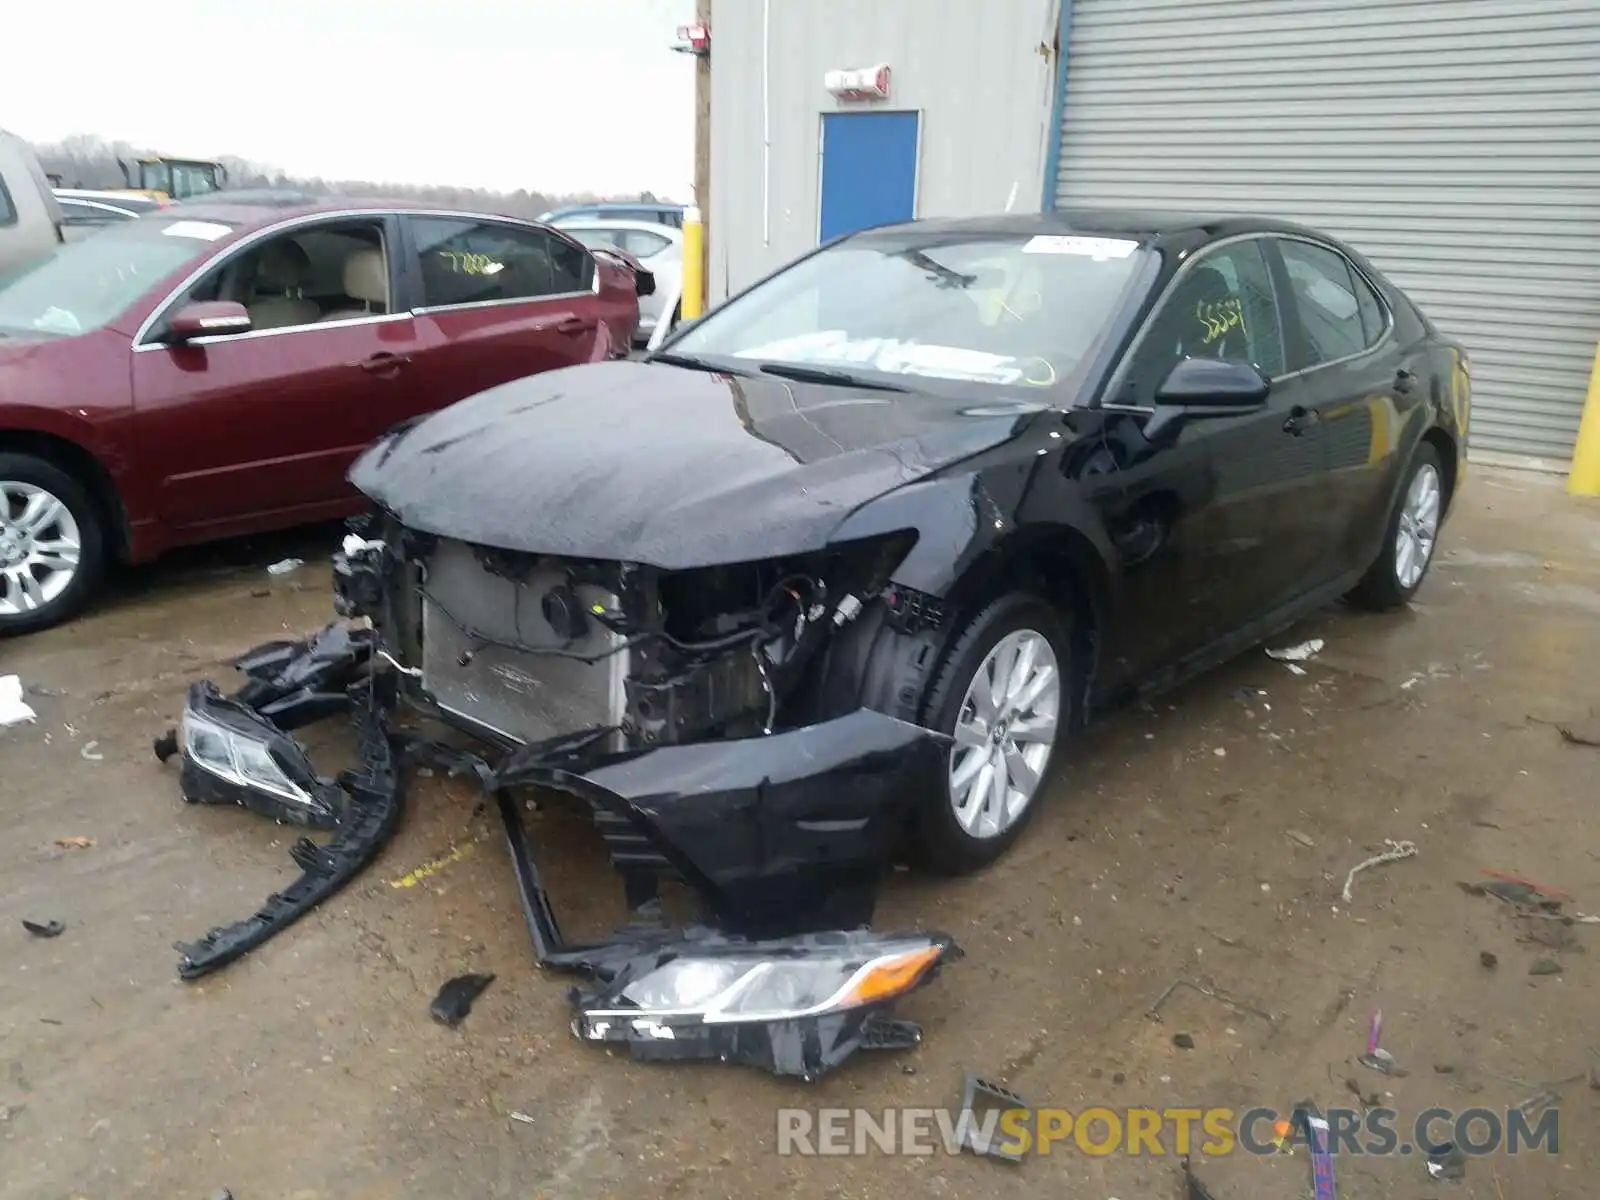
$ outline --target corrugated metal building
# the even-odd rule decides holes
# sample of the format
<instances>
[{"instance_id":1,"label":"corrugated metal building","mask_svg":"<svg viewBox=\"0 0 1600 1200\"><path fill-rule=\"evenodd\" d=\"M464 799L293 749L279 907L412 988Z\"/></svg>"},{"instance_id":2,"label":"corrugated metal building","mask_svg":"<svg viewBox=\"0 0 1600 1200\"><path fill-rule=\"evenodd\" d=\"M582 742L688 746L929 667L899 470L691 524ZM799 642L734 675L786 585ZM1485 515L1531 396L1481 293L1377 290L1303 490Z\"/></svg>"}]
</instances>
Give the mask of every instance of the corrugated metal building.
<instances>
[{"instance_id":1,"label":"corrugated metal building","mask_svg":"<svg viewBox=\"0 0 1600 1200\"><path fill-rule=\"evenodd\" d=\"M1564 465L1570 459L1600 328L1600 0L854 0L715 0L713 12L712 298L738 289L837 232L887 219L1069 204L1282 215L1343 235L1409 290L1437 322L1468 345L1474 367L1473 457L1499 453ZM880 64L893 70L888 100L838 101L823 84L829 69Z\"/></svg>"}]
</instances>

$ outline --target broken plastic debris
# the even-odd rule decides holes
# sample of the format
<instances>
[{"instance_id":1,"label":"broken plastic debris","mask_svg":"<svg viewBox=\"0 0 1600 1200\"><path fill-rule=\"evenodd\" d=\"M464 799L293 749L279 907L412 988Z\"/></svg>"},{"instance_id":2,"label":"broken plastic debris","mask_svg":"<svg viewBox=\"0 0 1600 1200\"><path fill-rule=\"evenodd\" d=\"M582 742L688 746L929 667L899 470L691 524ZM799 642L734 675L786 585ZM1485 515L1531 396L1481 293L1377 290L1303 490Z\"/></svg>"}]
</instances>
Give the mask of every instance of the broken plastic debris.
<instances>
[{"instance_id":1,"label":"broken plastic debris","mask_svg":"<svg viewBox=\"0 0 1600 1200\"><path fill-rule=\"evenodd\" d=\"M41 938L54 938L64 932L65 926L61 921L53 919L42 923L24 919L20 923L33 936Z\"/></svg>"},{"instance_id":2,"label":"broken plastic debris","mask_svg":"<svg viewBox=\"0 0 1600 1200\"><path fill-rule=\"evenodd\" d=\"M513 1111L509 1113L510 1119L517 1122L532 1125L536 1123L533 1117L519 1111Z\"/></svg>"},{"instance_id":3,"label":"broken plastic debris","mask_svg":"<svg viewBox=\"0 0 1600 1200\"><path fill-rule=\"evenodd\" d=\"M1426 1168L1431 1179L1452 1181L1463 1179L1466 1169L1466 1157L1463 1151L1453 1144L1448 1143L1436 1148L1429 1156L1426 1162Z\"/></svg>"},{"instance_id":4,"label":"broken plastic debris","mask_svg":"<svg viewBox=\"0 0 1600 1200\"><path fill-rule=\"evenodd\" d=\"M430 1014L437 1022L454 1028L469 1014L476 999L495 979L494 974L467 974L451 979L443 985L430 1006Z\"/></svg>"},{"instance_id":5,"label":"broken plastic debris","mask_svg":"<svg viewBox=\"0 0 1600 1200\"><path fill-rule=\"evenodd\" d=\"M64 849L84 849L91 848L96 845L96 838L89 836L76 835L57 838L54 844Z\"/></svg>"},{"instance_id":6,"label":"broken plastic debris","mask_svg":"<svg viewBox=\"0 0 1600 1200\"><path fill-rule=\"evenodd\" d=\"M1308 835L1301 831L1292 829L1286 830L1286 836L1291 840L1305 847L1310 848L1315 846L1314 840Z\"/></svg>"},{"instance_id":7,"label":"broken plastic debris","mask_svg":"<svg viewBox=\"0 0 1600 1200\"><path fill-rule=\"evenodd\" d=\"M0 677L0 727L36 721L36 713L23 699L23 692L20 676L13 674Z\"/></svg>"},{"instance_id":8,"label":"broken plastic debris","mask_svg":"<svg viewBox=\"0 0 1600 1200\"><path fill-rule=\"evenodd\" d=\"M1265 652L1274 660L1287 663L1300 663L1315 657L1325 646L1323 639L1315 638L1294 646L1278 649L1269 649Z\"/></svg>"},{"instance_id":9,"label":"broken plastic debris","mask_svg":"<svg viewBox=\"0 0 1600 1200\"><path fill-rule=\"evenodd\" d=\"M963 1091L957 1116L961 1148L974 1154L1017 1163L1022 1162L1022 1153L1007 1146L1011 1139L1005 1135L984 1135L981 1111L1019 1112L1023 1114L1022 1121L1031 1127L1033 1114L1030 1105L1017 1094L998 1084L981 1079L969 1070L965 1075Z\"/></svg>"},{"instance_id":10,"label":"broken plastic debris","mask_svg":"<svg viewBox=\"0 0 1600 1200\"><path fill-rule=\"evenodd\" d=\"M104 755L97 751L98 741L91 740L83 746L80 752L80 756L84 759L90 761L103 761Z\"/></svg>"},{"instance_id":11,"label":"broken plastic debris","mask_svg":"<svg viewBox=\"0 0 1600 1200\"><path fill-rule=\"evenodd\" d=\"M1355 876L1359 873L1374 867L1398 861L1415 856L1418 852L1415 844L1408 840L1398 842L1392 839L1385 839L1386 851L1365 860L1351 868L1347 875L1341 895L1344 902L1349 903L1353 900L1352 890Z\"/></svg>"},{"instance_id":12,"label":"broken plastic debris","mask_svg":"<svg viewBox=\"0 0 1600 1200\"><path fill-rule=\"evenodd\" d=\"M266 569L268 574L272 576L281 576L292 572L304 565L303 560L298 558L287 558L269 565Z\"/></svg>"},{"instance_id":13,"label":"broken plastic debris","mask_svg":"<svg viewBox=\"0 0 1600 1200\"><path fill-rule=\"evenodd\" d=\"M383 549L385 544L382 540L365 539L353 533L345 536L342 545L343 552L347 556L354 556L364 552Z\"/></svg>"}]
</instances>

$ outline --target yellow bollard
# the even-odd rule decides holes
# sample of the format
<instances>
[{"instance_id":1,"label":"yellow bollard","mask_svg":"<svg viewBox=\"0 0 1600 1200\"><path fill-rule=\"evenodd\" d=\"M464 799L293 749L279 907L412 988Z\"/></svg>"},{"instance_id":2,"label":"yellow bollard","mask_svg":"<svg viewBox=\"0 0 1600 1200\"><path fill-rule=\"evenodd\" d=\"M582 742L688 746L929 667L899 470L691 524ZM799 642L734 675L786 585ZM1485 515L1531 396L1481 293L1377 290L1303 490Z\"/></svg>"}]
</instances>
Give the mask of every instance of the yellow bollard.
<instances>
[{"instance_id":1,"label":"yellow bollard","mask_svg":"<svg viewBox=\"0 0 1600 1200\"><path fill-rule=\"evenodd\" d=\"M685 211L683 225L683 254L680 308L681 320L692 320L702 315L705 301L704 242L705 230L700 209L691 205Z\"/></svg>"},{"instance_id":2,"label":"yellow bollard","mask_svg":"<svg viewBox=\"0 0 1600 1200\"><path fill-rule=\"evenodd\" d=\"M1584 496L1600 496L1600 346L1597 346L1595 361L1590 378L1586 401L1575 446L1568 482L1569 494Z\"/></svg>"}]
</instances>

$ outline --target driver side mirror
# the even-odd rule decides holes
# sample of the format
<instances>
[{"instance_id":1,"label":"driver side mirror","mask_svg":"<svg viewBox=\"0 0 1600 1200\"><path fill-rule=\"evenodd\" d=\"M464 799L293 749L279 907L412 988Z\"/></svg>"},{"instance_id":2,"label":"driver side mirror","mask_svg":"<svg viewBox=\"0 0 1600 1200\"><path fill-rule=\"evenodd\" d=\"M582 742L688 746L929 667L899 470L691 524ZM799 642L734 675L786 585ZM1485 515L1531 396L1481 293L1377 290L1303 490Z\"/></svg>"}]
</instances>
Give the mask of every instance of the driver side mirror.
<instances>
[{"instance_id":1,"label":"driver side mirror","mask_svg":"<svg viewBox=\"0 0 1600 1200\"><path fill-rule=\"evenodd\" d=\"M168 322L169 342L182 345L198 337L248 332L252 325L251 318L243 305L232 301L214 301L188 304L177 311Z\"/></svg>"},{"instance_id":2,"label":"driver side mirror","mask_svg":"<svg viewBox=\"0 0 1600 1200\"><path fill-rule=\"evenodd\" d=\"M1175 365L1155 393L1155 411L1143 432L1147 440L1153 441L1163 433L1187 420L1247 415L1263 409L1270 392L1271 382L1255 367L1241 362L1200 358L1186 358Z\"/></svg>"}]
</instances>

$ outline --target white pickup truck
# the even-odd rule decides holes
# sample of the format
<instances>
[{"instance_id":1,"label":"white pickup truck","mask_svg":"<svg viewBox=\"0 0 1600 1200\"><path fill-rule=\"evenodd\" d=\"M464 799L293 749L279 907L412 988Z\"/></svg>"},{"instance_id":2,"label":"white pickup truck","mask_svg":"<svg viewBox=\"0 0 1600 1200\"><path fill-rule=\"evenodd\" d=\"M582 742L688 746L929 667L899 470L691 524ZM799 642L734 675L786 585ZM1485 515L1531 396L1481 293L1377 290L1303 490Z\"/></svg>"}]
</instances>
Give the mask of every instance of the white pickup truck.
<instances>
[{"instance_id":1,"label":"white pickup truck","mask_svg":"<svg viewBox=\"0 0 1600 1200\"><path fill-rule=\"evenodd\" d=\"M0 280L46 256L63 240L61 212L48 180L30 145L19 137L0 128Z\"/></svg>"}]
</instances>

